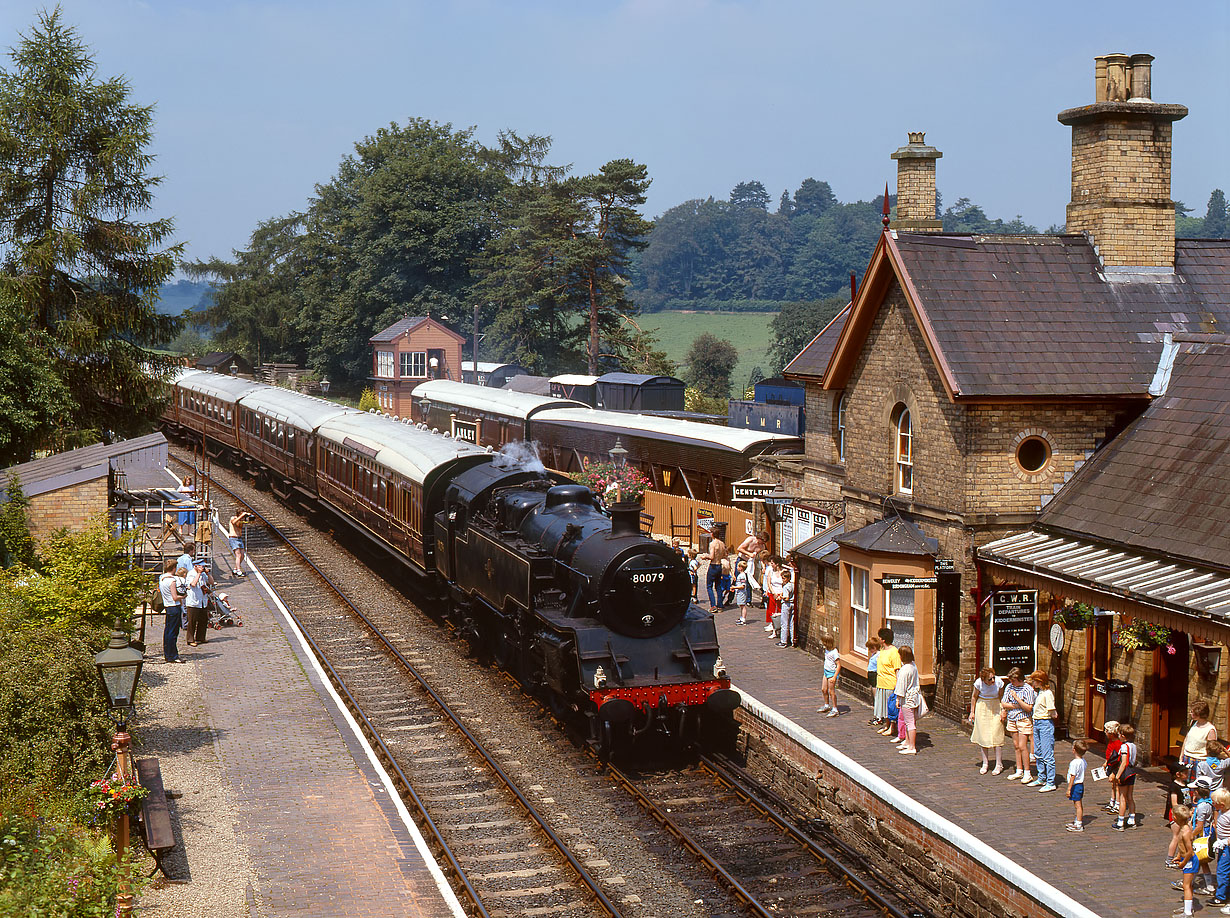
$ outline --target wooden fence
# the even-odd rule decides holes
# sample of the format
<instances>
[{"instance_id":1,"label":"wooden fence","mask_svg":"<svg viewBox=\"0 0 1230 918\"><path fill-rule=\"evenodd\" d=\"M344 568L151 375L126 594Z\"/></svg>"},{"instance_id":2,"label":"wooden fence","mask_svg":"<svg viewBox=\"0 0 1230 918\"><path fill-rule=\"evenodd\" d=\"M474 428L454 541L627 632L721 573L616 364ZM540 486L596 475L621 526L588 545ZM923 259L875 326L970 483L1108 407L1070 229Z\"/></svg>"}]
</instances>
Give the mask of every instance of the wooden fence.
<instances>
[{"instance_id":1,"label":"wooden fence","mask_svg":"<svg viewBox=\"0 0 1230 918\"><path fill-rule=\"evenodd\" d=\"M697 524L697 520L710 515L717 523L727 523L727 543L732 546L740 544L751 530L752 514L732 507L654 491L645 491L643 499L644 514L652 517L650 532L654 535L668 539L678 537L685 543L702 549L707 544L709 533Z\"/></svg>"}]
</instances>

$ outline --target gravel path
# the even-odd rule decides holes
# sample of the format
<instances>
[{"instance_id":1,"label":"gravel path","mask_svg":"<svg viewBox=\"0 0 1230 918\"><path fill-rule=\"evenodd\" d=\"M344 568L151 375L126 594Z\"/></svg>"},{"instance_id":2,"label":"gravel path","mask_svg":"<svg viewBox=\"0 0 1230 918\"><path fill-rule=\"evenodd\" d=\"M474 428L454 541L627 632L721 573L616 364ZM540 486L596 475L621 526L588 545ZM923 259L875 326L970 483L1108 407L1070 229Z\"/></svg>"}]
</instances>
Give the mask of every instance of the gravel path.
<instances>
[{"instance_id":1,"label":"gravel path","mask_svg":"<svg viewBox=\"0 0 1230 918\"><path fill-rule=\"evenodd\" d=\"M178 846L163 859L168 875L188 883L168 883L160 873L138 901L139 914L147 918L238 918L257 914L251 890L257 888L256 874L245 846L236 833L237 808L216 747L216 738L207 713L198 663L167 665L160 661L160 640L151 640L141 681L143 688L133 726L135 751L139 757L158 757ZM160 638L162 619L150 619L146 631ZM145 874L154 866L137 839L134 845L146 858Z\"/></svg>"}]
</instances>

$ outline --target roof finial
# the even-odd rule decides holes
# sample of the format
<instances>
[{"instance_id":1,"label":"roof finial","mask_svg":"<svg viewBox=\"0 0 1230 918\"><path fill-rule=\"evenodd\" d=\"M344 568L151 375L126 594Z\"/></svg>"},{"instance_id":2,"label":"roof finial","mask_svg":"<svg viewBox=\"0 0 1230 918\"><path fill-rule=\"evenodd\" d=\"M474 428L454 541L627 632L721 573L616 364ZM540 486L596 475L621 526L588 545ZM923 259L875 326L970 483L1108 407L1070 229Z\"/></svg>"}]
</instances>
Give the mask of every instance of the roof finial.
<instances>
[{"instance_id":1,"label":"roof finial","mask_svg":"<svg viewBox=\"0 0 1230 918\"><path fill-rule=\"evenodd\" d=\"M882 213L882 222L883 226L887 231L890 221L890 209L889 202L888 183L886 182L884 193Z\"/></svg>"}]
</instances>

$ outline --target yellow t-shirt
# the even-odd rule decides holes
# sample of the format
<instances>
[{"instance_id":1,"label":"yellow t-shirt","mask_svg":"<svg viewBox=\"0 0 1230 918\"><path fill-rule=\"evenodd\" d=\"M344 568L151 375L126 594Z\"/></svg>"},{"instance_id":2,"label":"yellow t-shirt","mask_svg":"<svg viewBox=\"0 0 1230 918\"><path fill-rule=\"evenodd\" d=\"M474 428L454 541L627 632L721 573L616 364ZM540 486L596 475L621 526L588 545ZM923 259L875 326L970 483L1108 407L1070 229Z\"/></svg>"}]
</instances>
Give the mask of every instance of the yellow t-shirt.
<instances>
[{"instance_id":1,"label":"yellow t-shirt","mask_svg":"<svg viewBox=\"0 0 1230 918\"><path fill-rule=\"evenodd\" d=\"M897 673L902 664L898 650L894 645L890 645L878 651L877 660L877 678L876 687L880 689L895 689Z\"/></svg>"},{"instance_id":2,"label":"yellow t-shirt","mask_svg":"<svg viewBox=\"0 0 1230 918\"><path fill-rule=\"evenodd\" d=\"M1032 709L1032 719L1037 720L1050 720L1052 715L1056 710L1054 695L1052 690L1048 688L1038 693Z\"/></svg>"}]
</instances>

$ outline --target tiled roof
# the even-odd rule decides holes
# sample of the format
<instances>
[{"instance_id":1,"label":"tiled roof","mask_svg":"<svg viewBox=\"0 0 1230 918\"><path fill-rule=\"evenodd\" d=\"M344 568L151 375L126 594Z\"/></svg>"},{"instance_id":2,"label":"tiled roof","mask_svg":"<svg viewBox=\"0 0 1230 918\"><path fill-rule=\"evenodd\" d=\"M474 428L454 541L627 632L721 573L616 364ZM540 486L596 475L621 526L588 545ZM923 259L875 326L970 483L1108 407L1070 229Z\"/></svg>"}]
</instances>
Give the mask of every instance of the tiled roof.
<instances>
[{"instance_id":1,"label":"tiled roof","mask_svg":"<svg viewBox=\"0 0 1230 918\"><path fill-rule=\"evenodd\" d=\"M846 305L821 331L783 370L783 375L789 378L800 376L822 378L850 311L850 306Z\"/></svg>"},{"instance_id":2,"label":"tiled roof","mask_svg":"<svg viewBox=\"0 0 1230 918\"><path fill-rule=\"evenodd\" d=\"M18 477L23 494L33 496L83 481L106 476L113 465L123 465L118 460L127 455L150 449L165 448L166 437L160 432L108 444L100 443L56 454L0 470L0 492L4 489L11 477ZM159 483L166 483L159 477Z\"/></svg>"},{"instance_id":3,"label":"tiled roof","mask_svg":"<svg viewBox=\"0 0 1230 918\"><path fill-rule=\"evenodd\" d=\"M935 556L939 551L938 539L926 537L914 523L895 516L877 521L853 532L834 538L838 545L847 546L871 553L886 553Z\"/></svg>"},{"instance_id":4,"label":"tiled roof","mask_svg":"<svg viewBox=\"0 0 1230 918\"><path fill-rule=\"evenodd\" d=\"M1165 332L1230 332L1230 240L1178 240L1175 272L1102 270L1092 243L1082 235L962 236L899 233L893 242L905 272L955 378L959 393L964 396L1145 395L1153 377Z\"/></svg>"},{"instance_id":5,"label":"tiled roof","mask_svg":"<svg viewBox=\"0 0 1230 918\"><path fill-rule=\"evenodd\" d=\"M408 317L399 320L370 338L368 343L385 343L394 341L401 335L414 329L428 318L424 316Z\"/></svg>"},{"instance_id":6,"label":"tiled roof","mask_svg":"<svg viewBox=\"0 0 1230 918\"><path fill-rule=\"evenodd\" d=\"M1038 527L1230 571L1230 404L1230 336L1203 339L1181 340L1167 390L1126 430L1098 452L1047 505L1038 519Z\"/></svg>"}]
</instances>

